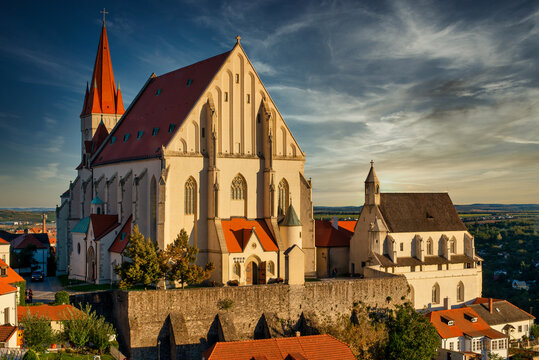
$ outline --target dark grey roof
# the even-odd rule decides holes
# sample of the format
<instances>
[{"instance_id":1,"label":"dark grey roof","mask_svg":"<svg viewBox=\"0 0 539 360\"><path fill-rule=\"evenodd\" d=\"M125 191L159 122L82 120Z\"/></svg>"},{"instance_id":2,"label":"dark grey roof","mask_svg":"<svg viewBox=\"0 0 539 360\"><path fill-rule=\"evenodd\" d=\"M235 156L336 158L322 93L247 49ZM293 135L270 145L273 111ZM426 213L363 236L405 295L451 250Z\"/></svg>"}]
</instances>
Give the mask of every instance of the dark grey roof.
<instances>
[{"instance_id":1,"label":"dark grey roof","mask_svg":"<svg viewBox=\"0 0 539 360\"><path fill-rule=\"evenodd\" d=\"M287 210L285 217L283 218L279 224L281 226L301 226L301 223L292 205L290 204Z\"/></svg>"},{"instance_id":2,"label":"dark grey roof","mask_svg":"<svg viewBox=\"0 0 539 360\"><path fill-rule=\"evenodd\" d=\"M457 212L448 194L446 193L381 193L380 209L385 220L391 232L415 232L438 231L467 231L466 227L459 217Z\"/></svg>"},{"instance_id":3,"label":"dark grey roof","mask_svg":"<svg viewBox=\"0 0 539 360\"><path fill-rule=\"evenodd\" d=\"M489 303L487 302L479 304L472 304L468 306L477 312L479 316L483 319L490 325L496 325L509 323L534 319L536 318L505 300L493 301L493 312L490 314L489 307Z\"/></svg>"},{"instance_id":4,"label":"dark grey roof","mask_svg":"<svg viewBox=\"0 0 539 360\"><path fill-rule=\"evenodd\" d=\"M391 260L388 255L382 255L374 253L373 254L383 267L415 266L424 265L451 264L467 263L471 263L475 261L474 258L469 257L466 255L461 254L457 255L452 255L450 260L444 258L440 256L425 256L424 261L420 261L420 260L414 257L397 257L397 261L396 263Z\"/></svg>"}]
</instances>

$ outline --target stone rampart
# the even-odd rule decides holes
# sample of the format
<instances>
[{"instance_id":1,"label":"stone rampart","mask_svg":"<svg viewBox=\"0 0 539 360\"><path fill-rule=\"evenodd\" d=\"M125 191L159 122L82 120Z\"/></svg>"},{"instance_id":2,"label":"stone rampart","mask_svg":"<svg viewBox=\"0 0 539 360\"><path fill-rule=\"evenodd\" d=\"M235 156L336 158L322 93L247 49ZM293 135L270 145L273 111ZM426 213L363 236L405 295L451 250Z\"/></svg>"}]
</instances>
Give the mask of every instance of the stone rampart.
<instances>
[{"instance_id":1,"label":"stone rampart","mask_svg":"<svg viewBox=\"0 0 539 360\"><path fill-rule=\"evenodd\" d=\"M200 359L202 352L217 341L226 341L286 336L294 329L306 334L312 333L317 325L326 323L342 315L349 315L355 303L361 302L367 305L384 307L401 303L408 293L407 279L398 275L385 278L344 280L339 279L327 281L308 282L303 285L291 285L277 284L253 286L213 288L200 288L180 290L114 291L96 297L89 295L72 297L73 302L89 302L111 319L118 331L122 350L133 359L157 359L159 354L159 359Z\"/></svg>"}]
</instances>

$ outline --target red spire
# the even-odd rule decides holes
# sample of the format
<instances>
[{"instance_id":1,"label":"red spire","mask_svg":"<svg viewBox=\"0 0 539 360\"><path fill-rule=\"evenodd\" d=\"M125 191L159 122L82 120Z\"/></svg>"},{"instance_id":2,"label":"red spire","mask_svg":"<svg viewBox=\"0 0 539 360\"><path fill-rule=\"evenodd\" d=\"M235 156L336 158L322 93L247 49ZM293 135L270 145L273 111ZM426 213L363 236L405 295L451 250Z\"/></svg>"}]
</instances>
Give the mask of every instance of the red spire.
<instances>
[{"instance_id":1,"label":"red spire","mask_svg":"<svg viewBox=\"0 0 539 360\"><path fill-rule=\"evenodd\" d=\"M124 113L123 103L117 94L115 84L106 29L104 21L97 52L92 78L92 88L89 95L89 103L85 108L82 115L87 115L92 113L116 114L120 115Z\"/></svg>"},{"instance_id":2,"label":"red spire","mask_svg":"<svg viewBox=\"0 0 539 360\"><path fill-rule=\"evenodd\" d=\"M116 108L117 114L123 114L125 111L120 87L120 83L118 83L118 88L116 98Z\"/></svg>"}]
</instances>

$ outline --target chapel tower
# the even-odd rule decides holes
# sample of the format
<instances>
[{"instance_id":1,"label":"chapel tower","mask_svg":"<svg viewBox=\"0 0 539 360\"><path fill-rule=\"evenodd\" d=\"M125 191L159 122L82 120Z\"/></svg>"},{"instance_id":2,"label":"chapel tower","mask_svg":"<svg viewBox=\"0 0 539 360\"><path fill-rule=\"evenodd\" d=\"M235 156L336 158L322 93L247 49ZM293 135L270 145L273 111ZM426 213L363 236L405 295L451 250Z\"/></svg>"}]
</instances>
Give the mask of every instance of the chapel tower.
<instances>
[{"instance_id":1,"label":"chapel tower","mask_svg":"<svg viewBox=\"0 0 539 360\"><path fill-rule=\"evenodd\" d=\"M98 149L91 149L97 144L92 144L92 140L101 122L103 123L108 135L125 111L119 84L116 86L114 78L106 28L104 19L92 76L90 83L87 86L82 111L80 117L81 121L82 157L82 164L86 167L87 159Z\"/></svg>"},{"instance_id":2,"label":"chapel tower","mask_svg":"<svg viewBox=\"0 0 539 360\"><path fill-rule=\"evenodd\" d=\"M368 175L365 181L365 205L380 205L380 184L379 180L376 175L374 168L374 161L371 161L371 167Z\"/></svg>"}]
</instances>

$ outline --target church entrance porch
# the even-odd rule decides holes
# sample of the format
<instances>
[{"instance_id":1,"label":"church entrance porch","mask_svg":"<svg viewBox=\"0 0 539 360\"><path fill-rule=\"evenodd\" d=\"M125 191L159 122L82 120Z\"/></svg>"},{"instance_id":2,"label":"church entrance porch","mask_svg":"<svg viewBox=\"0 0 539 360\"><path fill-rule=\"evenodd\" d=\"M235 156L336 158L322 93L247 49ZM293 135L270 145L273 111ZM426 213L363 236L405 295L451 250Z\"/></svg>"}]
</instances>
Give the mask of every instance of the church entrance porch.
<instances>
[{"instance_id":1,"label":"church entrance porch","mask_svg":"<svg viewBox=\"0 0 539 360\"><path fill-rule=\"evenodd\" d=\"M254 261L250 261L246 267L246 284L249 285L266 284L266 262L261 262L263 263L258 264Z\"/></svg>"}]
</instances>

